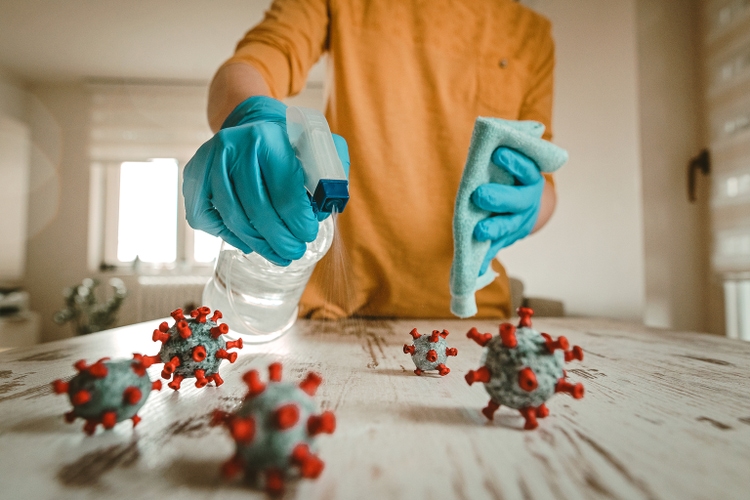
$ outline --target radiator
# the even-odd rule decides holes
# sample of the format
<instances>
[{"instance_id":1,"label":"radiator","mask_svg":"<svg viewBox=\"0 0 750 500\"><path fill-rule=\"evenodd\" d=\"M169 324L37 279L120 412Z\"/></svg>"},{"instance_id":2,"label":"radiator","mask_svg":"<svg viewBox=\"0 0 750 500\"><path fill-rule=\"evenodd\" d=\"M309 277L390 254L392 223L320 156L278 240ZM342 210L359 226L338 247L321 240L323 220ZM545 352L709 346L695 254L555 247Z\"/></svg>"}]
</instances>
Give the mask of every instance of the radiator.
<instances>
[{"instance_id":1,"label":"radiator","mask_svg":"<svg viewBox=\"0 0 750 500\"><path fill-rule=\"evenodd\" d=\"M169 313L178 308L189 311L201 306L203 289L210 276L142 276L138 278L138 321L146 321L169 316Z\"/></svg>"},{"instance_id":2,"label":"radiator","mask_svg":"<svg viewBox=\"0 0 750 500\"><path fill-rule=\"evenodd\" d=\"M727 277L724 282L725 322L726 320L726 336L730 338L740 339L750 341L750 275L741 274Z\"/></svg>"}]
</instances>

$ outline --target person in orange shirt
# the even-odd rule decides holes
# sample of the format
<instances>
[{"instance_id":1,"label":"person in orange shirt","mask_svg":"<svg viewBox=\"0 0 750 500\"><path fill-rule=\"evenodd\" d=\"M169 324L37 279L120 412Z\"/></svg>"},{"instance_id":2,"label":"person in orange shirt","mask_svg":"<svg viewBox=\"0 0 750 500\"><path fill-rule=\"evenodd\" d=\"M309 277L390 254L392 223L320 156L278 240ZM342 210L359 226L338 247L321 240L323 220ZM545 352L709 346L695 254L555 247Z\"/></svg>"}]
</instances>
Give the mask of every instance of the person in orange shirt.
<instances>
[{"instance_id":1,"label":"person in orange shirt","mask_svg":"<svg viewBox=\"0 0 750 500\"><path fill-rule=\"evenodd\" d=\"M547 127L543 138L549 141L555 56L549 21L512 0L377 0L275 0L263 20L241 39L234 55L221 66L211 83L208 110L210 124L216 135L202 146L186 167L183 189L189 225L220 237L246 253L255 251L281 266L301 257L307 243L316 237L318 225L303 185L303 173L286 136L284 99L301 91L310 68L325 52L328 56L326 117L334 133L337 150L347 170L351 157L350 201L338 220L338 235L346 251L346 291L332 292L342 282L332 282L331 266L319 263L301 300L300 315L313 318L368 317L450 317L449 273L453 254L452 225L453 207L476 116L539 121ZM516 186L484 185L475 191L471 201L494 214L476 225L475 238L493 241L482 270L493 263L500 277L477 293L478 317L506 318L511 315L508 276L494 258L498 251L545 225L555 209L556 195L551 177L541 176L532 160L513 150L500 148L492 155L492 162L516 175Z\"/></svg>"}]
</instances>

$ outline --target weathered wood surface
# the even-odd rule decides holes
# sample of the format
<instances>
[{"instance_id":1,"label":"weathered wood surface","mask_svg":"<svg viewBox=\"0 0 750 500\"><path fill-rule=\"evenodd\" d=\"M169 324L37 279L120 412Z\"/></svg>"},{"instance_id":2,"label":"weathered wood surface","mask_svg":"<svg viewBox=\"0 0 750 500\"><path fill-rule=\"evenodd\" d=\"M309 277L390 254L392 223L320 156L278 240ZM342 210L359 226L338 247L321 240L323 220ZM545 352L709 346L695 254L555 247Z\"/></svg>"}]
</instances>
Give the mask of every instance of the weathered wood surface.
<instances>
[{"instance_id":1,"label":"weathered wood surface","mask_svg":"<svg viewBox=\"0 0 750 500\"><path fill-rule=\"evenodd\" d=\"M124 357L133 352L155 353L158 346L149 339L156 322L0 354L0 499L207 499L264 498L263 494L240 483L225 483L218 474L219 465L232 454L233 444L223 429L207 426L213 408L233 409L247 390L239 377L247 370L282 360L286 380L300 378L310 369L325 377L317 397L323 407L335 411L338 423L336 434L318 439L326 470L317 481L303 480L289 486L286 497L304 499L383 499L644 498L750 498L750 344L706 335L649 330L640 326L600 320L538 319L535 328L568 338L586 350L584 362L568 365L571 379L586 384L586 397L578 402L559 394L548 404L552 414L534 431L521 431L523 419L514 411L502 407L491 424L479 412L488 399L481 385L468 387L462 375L478 365L481 348L463 336L470 326L497 333L497 323L485 321L395 321L299 322L288 335L270 345L246 346L236 364L222 367L223 387L198 390L188 380L178 394L168 389L153 394L141 413L143 420L134 432L128 422L89 438L81 432L82 420L68 426L61 415L70 408L66 398L51 393L49 381L73 375L72 363L79 358ZM437 327L450 329L449 345L459 348L458 358L450 358L450 375L413 376L411 360L400 350L413 326L426 333ZM159 366L150 368L152 378L158 377Z\"/></svg>"}]
</instances>

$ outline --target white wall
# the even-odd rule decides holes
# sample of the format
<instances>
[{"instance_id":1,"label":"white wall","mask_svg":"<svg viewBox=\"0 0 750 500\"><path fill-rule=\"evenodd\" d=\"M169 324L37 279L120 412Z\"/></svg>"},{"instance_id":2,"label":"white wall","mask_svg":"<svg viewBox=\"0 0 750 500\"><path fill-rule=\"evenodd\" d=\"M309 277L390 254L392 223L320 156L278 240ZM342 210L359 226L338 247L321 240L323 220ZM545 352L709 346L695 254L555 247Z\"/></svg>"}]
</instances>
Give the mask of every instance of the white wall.
<instances>
[{"instance_id":1,"label":"white wall","mask_svg":"<svg viewBox=\"0 0 750 500\"><path fill-rule=\"evenodd\" d=\"M0 67L0 115L5 115L18 120L24 121L26 114L26 93L22 81L9 73L4 68Z\"/></svg>"},{"instance_id":2,"label":"white wall","mask_svg":"<svg viewBox=\"0 0 750 500\"><path fill-rule=\"evenodd\" d=\"M21 81L0 67L0 180L0 236L0 286L16 287L23 276L25 267L27 214L27 198L29 178L29 131L26 121L27 94Z\"/></svg>"},{"instance_id":3,"label":"white wall","mask_svg":"<svg viewBox=\"0 0 750 500\"><path fill-rule=\"evenodd\" d=\"M699 89L697 33L698 2L691 0L638 0L638 47L640 82L640 106L642 149L641 153L644 199L644 223L646 266L646 308L644 320L650 326L708 331L708 288L705 283L709 273L708 180L699 175L698 183L700 197L697 203L688 202L686 171L689 160L701 150L699 109L701 100Z\"/></svg>"},{"instance_id":4,"label":"white wall","mask_svg":"<svg viewBox=\"0 0 750 500\"><path fill-rule=\"evenodd\" d=\"M556 84L553 123L555 142L569 151L571 161L556 174L559 198L557 210L550 223L539 233L501 252L500 259L506 266L510 275L522 278L527 295L563 299L568 315L596 315L641 321L645 304L643 228L638 109L638 80L635 0L608 2L596 0L536 0L523 2L552 20L557 52Z\"/></svg>"},{"instance_id":5,"label":"white wall","mask_svg":"<svg viewBox=\"0 0 750 500\"><path fill-rule=\"evenodd\" d=\"M25 270L27 219L27 200L28 196L30 144L29 137L29 127L21 121L0 113L0 180L0 236L0 285L8 285L16 283L22 278Z\"/></svg>"},{"instance_id":6,"label":"white wall","mask_svg":"<svg viewBox=\"0 0 750 500\"><path fill-rule=\"evenodd\" d=\"M29 122L32 132L31 187L29 199L29 233L26 276L23 283L31 298L31 308L42 314L42 340L47 341L70 336L70 328L55 325L52 320L53 315L63 304L63 288L78 283L91 274L87 271L89 187L90 162L88 155L90 96L82 84L57 84L53 85L34 85L29 90Z\"/></svg>"}]
</instances>

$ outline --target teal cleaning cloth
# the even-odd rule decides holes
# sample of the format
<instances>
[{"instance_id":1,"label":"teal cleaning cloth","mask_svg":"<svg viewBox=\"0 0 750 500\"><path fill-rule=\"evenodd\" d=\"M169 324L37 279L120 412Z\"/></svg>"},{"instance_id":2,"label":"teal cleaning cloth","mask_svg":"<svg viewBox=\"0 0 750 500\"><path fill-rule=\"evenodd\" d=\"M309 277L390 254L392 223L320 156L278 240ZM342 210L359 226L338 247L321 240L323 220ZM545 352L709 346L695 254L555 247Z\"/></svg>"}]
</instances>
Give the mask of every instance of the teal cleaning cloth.
<instances>
[{"instance_id":1,"label":"teal cleaning cloth","mask_svg":"<svg viewBox=\"0 0 750 500\"><path fill-rule=\"evenodd\" d=\"M474 238L473 232L477 223L492 214L477 207L471 202L471 194L484 183L514 184L513 176L491 162L491 155L497 147L504 146L522 153L534 161L542 172L555 172L569 159L566 151L541 138L545 129L543 124L533 121L513 121L494 118L478 117L475 123L466 163L456 198L453 223L454 253L450 276L451 310L454 315L463 318L474 316L477 312L475 292L492 282L498 275L490 266L482 276L478 276L482 262L491 244L490 240L481 242Z\"/></svg>"}]
</instances>

